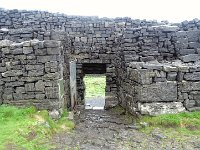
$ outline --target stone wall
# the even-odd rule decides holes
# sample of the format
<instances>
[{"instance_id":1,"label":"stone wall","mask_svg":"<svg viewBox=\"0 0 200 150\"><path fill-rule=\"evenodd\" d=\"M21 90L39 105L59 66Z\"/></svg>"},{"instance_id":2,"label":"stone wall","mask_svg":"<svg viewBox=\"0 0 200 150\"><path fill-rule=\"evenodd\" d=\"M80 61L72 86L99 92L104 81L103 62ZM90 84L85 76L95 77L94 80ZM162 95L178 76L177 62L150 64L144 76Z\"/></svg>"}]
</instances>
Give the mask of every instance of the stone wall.
<instances>
[{"instance_id":1,"label":"stone wall","mask_svg":"<svg viewBox=\"0 0 200 150\"><path fill-rule=\"evenodd\" d=\"M169 107L172 112L177 112L185 110L199 110L199 92L198 85L200 81L199 67L200 55L200 22L197 18L191 21L185 21L181 23L171 24L167 22L162 22L142 20L133 20L129 18L117 18L113 19L93 17L69 16L62 14L56 14L40 11L5 10L0 9L0 39L3 43L7 39L9 54L4 54L7 48L2 46L0 51L1 57L1 75L0 90L1 96L5 96L6 89L5 85L12 82L12 89L8 95L12 92L12 99L2 98L3 103L19 103L23 104L26 99L36 99L36 95L43 95L45 100L49 98L48 94L46 90L55 88L58 96L58 89L57 82L64 83L64 103L60 100L55 100L65 105L70 102L70 97L69 78L70 74L69 69L69 61L76 60L77 65L77 89L78 103L83 103L85 86L84 88L83 78L86 73L84 67L86 64L101 65L106 66L106 107L110 107L119 104L126 108L131 112L139 112L143 114L155 114L169 112ZM53 76L49 81L55 80L54 84L49 85L45 82L44 91L36 91L36 83L40 81L47 82L43 76L50 73L59 74L60 77ZM6 62L14 62L19 59L20 64L16 64L18 71L24 73L16 76L12 75L6 76L5 71L13 71L6 68ZM34 88L29 91L28 81L21 81L21 78L32 78L36 73L37 80L31 80L29 85ZM30 65L41 65L40 69L27 70L26 65L36 62ZM48 102L52 104L45 104L47 108L57 107L58 103L51 103L51 99L44 102ZM37 41L32 39L38 39L39 46L29 45L24 44L31 40L30 44ZM19 93L16 87L24 88L25 92L17 97ZM17 82L24 82L20 85L13 86ZM44 47L49 42L52 47ZM25 100L23 101L18 100L20 96ZM40 58L47 62L39 62ZM53 69L45 69L48 65ZM12 43L11 41L17 42L18 44ZM29 47L24 52L25 47ZM59 52L54 50L59 48ZM26 95L30 98L22 97ZM58 44L58 47L53 47ZM55 69L57 65L58 70Z\"/></svg>"},{"instance_id":2,"label":"stone wall","mask_svg":"<svg viewBox=\"0 0 200 150\"><path fill-rule=\"evenodd\" d=\"M61 55L63 50L59 42L50 40L41 41L37 40L26 41L19 43L15 43L11 41L7 40L2 40L0 43L0 52L1 56L0 69L1 76L0 74L0 88L1 90L0 95L1 103L7 104L22 105L34 105L40 109L50 109L48 110L56 109L60 109L63 104L63 94L62 67L63 59Z\"/></svg>"}]
</instances>

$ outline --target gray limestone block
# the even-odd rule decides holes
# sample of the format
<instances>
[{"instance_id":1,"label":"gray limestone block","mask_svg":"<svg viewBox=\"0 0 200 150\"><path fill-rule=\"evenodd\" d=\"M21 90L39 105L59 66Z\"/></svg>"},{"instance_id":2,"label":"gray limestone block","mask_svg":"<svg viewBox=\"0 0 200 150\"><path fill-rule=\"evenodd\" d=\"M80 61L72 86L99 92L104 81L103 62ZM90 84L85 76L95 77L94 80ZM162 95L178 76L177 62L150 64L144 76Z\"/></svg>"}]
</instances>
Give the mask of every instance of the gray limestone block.
<instances>
[{"instance_id":1,"label":"gray limestone block","mask_svg":"<svg viewBox=\"0 0 200 150\"><path fill-rule=\"evenodd\" d=\"M186 38L181 38L177 40L175 46L177 49L187 49L188 47L188 39Z\"/></svg>"},{"instance_id":2,"label":"gray limestone block","mask_svg":"<svg viewBox=\"0 0 200 150\"><path fill-rule=\"evenodd\" d=\"M144 65L143 63L143 68L153 70L162 70L163 66L163 65L158 63L158 64L149 63L145 63Z\"/></svg>"},{"instance_id":3,"label":"gray limestone block","mask_svg":"<svg viewBox=\"0 0 200 150\"><path fill-rule=\"evenodd\" d=\"M199 107L200 107L200 99L196 100L196 106Z\"/></svg>"},{"instance_id":4,"label":"gray limestone block","mask_svg":"<svg viewBox=\"0 0 200 150\"><path fill-rule=\"evenodd\" d=\"M17 48L15 49L10 51L11 53L15 55L22 54L23 54L23 52L22 48Z\"/></svg>"},{"instance_id":5,"label":"gray limestone block","mask_svg":"<svg viewBox=\"0 0 200 150\"><path fill-rule=\"evenodd\" d=\"M143 62L154 61L156 59L152 56L148 56L146 57L140 57L140 60Z\"/></svg>"},{"instance_id":6,"label":"gray limestone block","mask_svg":"<svg viewBox=\"0 0 200 150\"><path fill-rule=\"evenodd\" d=\"M36 99L43 100L45 99L45 94L37 93L39 94L36 94L35 98L36 96Z\"/></svg>"},{"instance_id":7,"label":"gray limestone block","mask_svg":"<svg viewBox=\"0 0 200 150\"><path fill-rule=\"evenodd\" d=\"M44 40L44 47L49 48L55 48L60 46L60 42L59 41L49 40Z\"/></svg>"},{"instance_id":8,"label":"gray limestone block","mask_svg":"<svg viewBox=\"0 0 200 150\"><path fill-rule=\"evenodd\" d=\"M180 55L186 55L191 54L195 54L195 49L180 49L179 51Z\"/></svg>"},{"instance_id":9,"label":"gray limestone block","mask_svg":"<svg viewBox=\"0 0 200 150\"><path fill-rule=\"evenodd\" d=\"M20 93L13 93L13 99L16 100L24 100L25 98L24 99L24 94Z\"/></svg>"},{"instance_id":10,"label":"gray limestone block","mask_svg":"<svg viewBox=\"0 0 200 150\"><path fill-rule=\"evenodd\" d=\"M44 74L44 70L29 70L28 72L28 76L31 77L43 76Z\"/></svg>"},{"instance_id":11,"label":"gray limestone block","mask_svg":"<svg viewBox=\"0 0 200 150\"><path fill-rule=\"evenodd\" d=\"M162 114L169 114L182 112L186 111L185 108L181 102L160 103L156 103L155 102L151 103L139 103L138 106L139 110L141 114L154 116Z\"/></svg>"},{"instance_id":12,"label":"gray limestone block","mask_svg":"<svg viewBox=\"0 0 200 150\"><path fill-rule=\"evenodd\" d=\"M167 75L167 80L170 81L176 81L177 77L177 73L175 72L168 72Z\"/></svg>"},{"instance_id":13,"label":"gray limestone block","mask_svg":"<svg viewBox=\"0 0 200 150\"><path fill-rule=\"evenodd\" d=\"M7 47L11 45L12 43L13 45L13 42L8 40L1 40L0 43L0 48L5 47Z\"/></svg>"},{"instance_id":14,"label":"gray limestone block","mask_svg":"<svg viewBox=\"0 0 200 150\"><path fill-rule=\"evenodd\" d=\"M6 67L0 67L0 73L2 73L6 71Z\"/></svg>"},{"instance_id":15,"label":"gray limestone block","mask_svg":"<svg viewBox=\"0 0 200 150\"><path fill-rule=\"evenodd\" d=\"M25 98L23 99L27 100L31 100L35 99L35 93L33 92L28 92L22 96Z\"/></svg>"},{"instance_id":16,"label":"gray limestone block","mask_svg":"<svg viewBox=\"0 0 200 150\"><path fill-rule=\"evenodd\" d=\"M200 81L200 72L194 72L192 73L185 73L184 78L185 80L190 81Z\"/></svg>"},{"instance_id":17,"label":"gray limestone block","mask_svg":"<svg viewBox=\"0 0 200 150\"><path fill-rule=\"evenodd\" d=\"M3 104L2 92L0 92L0 105Z\"/></svg>"},{"instance_id":18,"label":"gray limestone block","mask_svg":"<svg viewBox=\"0 0 200 150\"><path fill-rule=\"evenodd\" d=\"M162 71L154 70L153 72L155 73L155 77L162 78L166 78L166 72Z\"/></svg>"},{"instance_id":19,"label":"gray limestone block","mask_svg":"<svg viewBox=\"0 0 200 150\"><path fill-rule=\"evenodd\" d=\"M9 47L5 47L1 49L2 53L5 54L9 54L10 52L10 48Z\"/></svg>"},{"instance_id":20,"label":"gray limestone block","mask_svg":"<svg viewBox=\"0 0 200 150\"><path fill-rule=\"evenodd\" d=\"M37 62L39 63L43 63L51 61L57 61L57 56L55 55L47 55L45 56L37 56Z\"/></svg>"},{"instance_id":21,"label":"gray limestone block","mask_svg":"<svg viewBox=\"0 0 200 150\"><path fill-rule=\"evenodd\" d=\"M66 32L62 31L55 31L57 32L53 31L51 33L51 40L56 40L61 41L65 40L66 36Z\"/></svg>"},{"instance_id":22,"label":"gray limestone block","mask_svg":"<svg viewBox=\"0 0 200 150\"><path fill-rule=\"evenodd\" d=\"M42 64L37 64L35 65L25 65L26 70L43 70L44 69L44 65Z\"/></svg>"},{"instance_id":23,"label":"gray limestone block","mask_svg":"<svg viewBox=\"0 0 200 150\"><path fill-rule=\"evenodd\" d=\"M23 47L23 53L25 54L29 54L33 53L33 48L31 47Z\"/></svg>"},{"instance_id":24,"label":"gray limestone block","mask_svg":"<svg viewBox=\"0 0 200 150\"><path fill-rule=\"evenodd\" d=\"M180 72L189 72L189 66L181 65L177 65L179 73Z\"/></svg>"},{"instance_id":25,"label":"gray limestone block","mask_svg":"<svg viewBox=\"0 0 200 150\"><path fill-rule=\"evenodd\" d=\"M155 77L153 80L153 82L166 82L168 80L164 77Z\"/></svg>"},{"instance_id":26,"label":"gray limestone block","mask_svg":"<svg viewBox=\"0 0 200 150\"><path fill-rule=\"evenodd\" d=\"M23 43L23 47L30 47L31 46L31 42L29 41L24 41Z\"/></svg>"},{"instance_id":27,"label":"gray limestone block","mask_svg":"<svg viewBox=\"0 0 200 150\"><path fill-rule=\"evenodd\" d=\"M42 48L39 48L35 49L35 55L47 55L47 48L44 48L40 49Z\"/></svg>"},{"instance_id":28,"label":"gray limestone block","mask_svg":"<svg viewBox=\"0 0 200 150\"><path fill-rule=\"evenodd\" d=\"M198 30L190 30L192 31L187 31L187 35L189 43L190 42L197 42L198 40L199 34L200 36L200 31Z\"/></svg>"},{"instance_id":29,"label":"gray limestone block","mask_svg":"<svg viewBox=\"0 0 200 150\"><path fill-rule=\"evenodd\" d=\"M190 108L195 107L196 102L194 100L190 100L188 99L184 101L184 105L187 109Z\"/></svg>"},{"instance_id":30,"label":"gray limestone block","mask_svg":"<svg viewBox=\"0 0 200 150\"><path fill-rule=\"evenodd\" d=\"M13 100L13 94L12 93L8 94L3 93L5 94L2 95L2 99L5 100Z\"/></svg>"},{"instance_id":31,"label":"gray limestone block","mask_svg":"<svg viewBox=\"0 0 200 150\"><path fill-rule=\"evenodd\" d=\"M60 98L59 97L59 92L58 87L46 87L45 90L45 94L48 99Z\"/></svg>"},{"instance_id":32,"label":"gray limestone block","mask_svg":"<svg viewBox=\"0 0 200 150\"><path fill-rule=\"evenodd\" d=\"M174 34L178 37L176 38L185 37L187 36L187 32L185 31L179 31Z\"/></svg>"},{"instance_id":33,"label":"gray limestone block","mask_svg":"<svg viewBox=\"0 0 200 150\"><path fill-rule=\"evenodd\" d=\"M182 80L183 82L184 73L180 72L178 72L177 75L177 81L181 82Z\"/></svg>"},{"instance_id":34,"label":"gray limestone block","mask_svg":"<svg viewBox=\"0 0 200 150\"><path fill-rule=\"evenodd\" d=\"M60 78L60 74L57 72L55 73L48 73L43 76L43 80L58 80Z\"/></svg>"},{"instance_id":35,"label":"gray limestone block","mask_svg":"<svg viewBox=\"0 0 200 150\"><path fill-rule=\"evenodd\" d=\"M137 94L137 99L142 102L168 102L177 101L177 83L173 81L169 81L171 82L159 82L148 85L145 85L139 86L136 88Z\"/></svg>"},{"instance_id":36,"label":"gray limestone block","mask_svg":"<svg viewBox=\"0 0 200 150\"><path fill-rule=\"evenodd\" d=\"M152 76L154 75L153 71L150 71L146 69L131 69L133 70L129 70L128 74L130 79L138 83L143 84L151 84L152 82Z\"/></svg>"},{"instance_id":37,"label":"gray limestone block","mask_svg":"<svg viewBox=\"0 0 200 150\"><path fill-rule=\"evenodd\" d=\"M35 91L35 84L33 83L29 83L25 84L25 90L26 92L30 92Z\"/></svg>"},{"instance_id":38,"label":"gray limestone block","mask_svg":"<svg viewBox=\"0 0 200 150\"><path fill-rule=\"evenodd\" d=\"M41 77L26 77L28 76L19 78L19 81L29 82L27 83L32 82L33 82L37 81L41 79Z\"/></svg>"},{"instance_id":39,"label":"gray limestone block","mask_svg":"<svg viewBox=\"0 0 200 150\"><path fill-rule=\"evenodd\" d=\"M25 93L25 87L16 87L15 91L17 94L21 93Z\"/></svg>"},{"instance_id":40,"label":"gray limestone block","mask_svg":"<svg viewBox=\"0 0 200 150\"><path fill-rule=\"evenodd\" d=\"M180 58L182 61L187 63L188 62L194 62L200 60L200 55L198 54L187 54L189 55L181 56Z\"/></svg>"},{"instance_id":41,"label":"gray limestone block","mask_svg":"<svg viewBox=\"0 0 200 150\"><path fill-rule=\"evenodd\" d=\"M36 60L36 56L34 54L31 54L27 55L27 60Z\"/></svg>"},{"instance_id":42,"label":"gray limestone block","mask_svg":"<svg viewBox=\"0 0 200 150\"><path fill-rule=\"evenodd\" d=\"M169 65L164 65L163 67L163 71L168 72L177 72L178 71L178 67Z\"/></svg>"},{"instance_id":43,"label":"gray limestone block","mask_svg":"<svg viewBox=\"0 0 200 150\"><path fill-rule=\"evenodd\" d=\"M47 54L50 55L57 55L61 53L61 48L57 47L55 48L47 48Z\"/></svg>"},{"instance_id":44,"label":"gray limestone block","mask_svg":"<svg viewBox=\"0 0 200 150\"><path fill-rule=\"evenodd\" d=\"M41 80L39 80L39 81L35 83L35 87L36 91L44 92L45 90L45 83Z\"/></svg>"},{"instance_id":45,"label":"gray limestone block","mask_svg":"<svg viewBox=\"0 0 200 150\"><path fill-rule=\"evenodd\" d=\"M9 70L11 71L7 71L3 73L2 74L3 77L7 77L18 76L23 75L23 71L21 70Z\"/></svg>"},{"instance_id":46,"label":"gray limestone block","mask_svg":"<svg viewBox=\"0 0 200 150\"><path fill-rule=\"evenodd\" d=\"M160 30L163 32L175 32L179 30L179 27L178 26L166 25L162 25L158 26L153 26L155 29Z\"/></svg>"},{"instance_id":47,"label":"gray limestone block","mask_svg":"<svg viewBox=\"0 0 200 150\"><path fill-rule=\"evenodd\" d=\"M3 90L4 94L12 94L14 91L15 90L11 87L5 87Z\"/></svg>"},{"instance_id":48,"label":"gray limestone block","mask_svg":"<svg viewBox=\"0 0 200 150\"><path fill-rule=\"evenodd\" d=\"M200 82L198 81L199 82L195 82L181 81L183 82L179 83L179 91L184 92L196 91L200 91Z\"/></svg>"},{"instance_id":49,"label":"gray limestone block","mask_svg":"<svg viewBox=\"0 0 200 150\"><path fill-rule=\"evenodd\" d=\"M194 48L195 49L200 48L200 43L198 42L189 42L189 48Z\"/></svg>"}]
</instances>

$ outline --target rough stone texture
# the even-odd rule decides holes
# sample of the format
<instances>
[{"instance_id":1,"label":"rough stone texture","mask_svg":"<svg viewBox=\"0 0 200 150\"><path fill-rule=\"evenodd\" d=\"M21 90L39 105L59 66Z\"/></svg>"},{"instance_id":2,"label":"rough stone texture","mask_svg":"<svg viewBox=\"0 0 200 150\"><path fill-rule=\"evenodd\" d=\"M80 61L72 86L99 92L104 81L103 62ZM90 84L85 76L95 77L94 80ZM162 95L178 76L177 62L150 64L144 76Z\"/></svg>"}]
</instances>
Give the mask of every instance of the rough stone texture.
<instances>
[{"instance_id":1,"label":"rough stone texture","mask_svg":"<svg viewBox=\"0 0 200 150\"><path fill-rule=\"evenodd\" d=\"M0 48L0 52L2 53L1 58L3 58L3 62L0 63L1 65L0 80L1 78L0 86L1 100L0 102L6 104L6 103L10 104L21 105L35 105L39 109L57 109L61 108L62 104L62 99L59 98L59 86L58 81L62 76L62 72L59 65L62 65L61 47L60 42L56 41L48 41L48 49L52 44L52 47L57 49L58 52L56 54L52 53L45 57L54 57L56 58L55 62L50 59L43 59L42 62L38 60L38 56L36 50L41 49L35 46L47 41L27 41L19 43L14 43L3 40L0 43L1 47ZM49 70L44 70L44 65L54 63L54 65L48 65ZM48 75L53 73L58 75L56 76L51 76L51 79ZM5 48L9 50L5 54L4 51ZM44 46L42 49L47 49L47 48L44 43ZM30 45L34 42L34 46ZM18 47L22 47L20 51ZM55 83L53 84L47 84L49 83ZM48 79L45 77L48 76ZM53 68L57 68L56 70ZM54 69L53 71L50 69Z\"/></svg>"},{"instance_id":2,"label":"rough stone texture","mask_svg":"<svg viewBox=\"0 0 200 150\"><path fill-rule=\"evenodd\" d=\"M141 102L164 102L177 101L177 87L176 82L156 82L156 83L149 85L139 86L137 87L136 85L137 96L137 100Z\"/></svg>"},{"instance_id":3,"label":"rough stone texture","mask_svg":"<svg viewBox=\"0 0 200 150\"><path fill-rule=\"evenodd\" d=\"M200 20L196 19L175 24L164 22L141 20L133 20L129 18L117 18L113 19L92 17L68 16L64 14L56 14L40 11L31 11L7 10L1 9L0 12L0 95L0 103L8 103L24 105L33 103L39 108L60 108L60 102L64 106L70 106L69 69L69 62L76 59L77 81L77 103L83 103L85 87L83 82L83 78L89 67L93 73L102 72L106 74L106 107L111 107L119 104L126 108L131 112L141 111L138 108L138 103L145 102L153 103L156 102L181 102L187 110L199 110L199 94L198 84L200 80ZM60 81L63 81L62 85Z\"/></svg>"},{"instance_id":4,"label":"rough stone texture","mask_svg":"<svg viewBox=\"0 0 200 150\"><path fill-rule=\"evenodd\" d=\"M145 103L139 104L139 109L141 113L142 114L154 116L160 114L164 114L168 113L169 114L173 113L177 113L185 111L185 108L181 102L172 102L168 103Z\"/></svg>"}]
</instances>

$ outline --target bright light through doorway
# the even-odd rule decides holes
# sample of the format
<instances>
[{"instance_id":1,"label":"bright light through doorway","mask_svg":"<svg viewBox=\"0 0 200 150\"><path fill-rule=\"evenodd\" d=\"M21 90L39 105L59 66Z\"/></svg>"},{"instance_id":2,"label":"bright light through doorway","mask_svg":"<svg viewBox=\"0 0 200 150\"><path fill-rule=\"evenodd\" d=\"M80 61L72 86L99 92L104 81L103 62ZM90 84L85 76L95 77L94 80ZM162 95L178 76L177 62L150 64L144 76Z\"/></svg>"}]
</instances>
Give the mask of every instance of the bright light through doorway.
<instances>
[{"instance_id":1,"label":"bright light through doorway","mask_svg":"<svg viewBox=\"0 0 200 150\"><path fill-rule=\"evenodd\" d=\"M92 75L87 75L84 77L85 89L85 109L104 109L105 103L105 94L106 80L106 76L104 75L94 74Z\"/></svg>"}]
</instances>

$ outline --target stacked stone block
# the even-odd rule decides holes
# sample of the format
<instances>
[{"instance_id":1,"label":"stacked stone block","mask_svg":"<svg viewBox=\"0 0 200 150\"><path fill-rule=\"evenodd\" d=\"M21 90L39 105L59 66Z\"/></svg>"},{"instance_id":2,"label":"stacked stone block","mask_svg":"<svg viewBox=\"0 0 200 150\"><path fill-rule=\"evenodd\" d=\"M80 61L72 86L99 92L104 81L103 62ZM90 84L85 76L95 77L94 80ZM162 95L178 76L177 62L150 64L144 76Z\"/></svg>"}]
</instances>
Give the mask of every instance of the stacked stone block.
<instances>
[{"instance_id":1,"label":"stacked stone block","mask_svg":"<svg viewBox=\"0 0 200 150\"><path fill-rule=\"evenodd\" d=\"M131 112L137 112L154 115L160 113L167 113L183 111L185 109L190 111L195 110L199 110L199 92L200 72L199 68L200 56L200 20L196 19L175 24L171 24L167 22L162 22L142 20L133 20L130 18L117 18L113 19L92 17L68 16L64 14L56 14L40 11L0 10L0 38L1 42L0 49L0 103L9 103L21 105L30 104L37 105L38 108L46 108L51 109L66 105L70 101L69 78L70 74L69 69L69 63L72 59L77 61L77 79L78 103L82 103L84 96L84 87L83 78L85 74L82 67L84 63L95 64L106 64L106 107L113 106L120 104ZM63 102L63 92L65 96L65 102Z\"/></svg>"},{"instance_id":2,"label":"stacked stone block","mask_svg":"<svg viewBox=\"0 0 200 150\"><path fill-rule=\"evenodd\" d=\"M40 109L59 109L62 104L62 93L60 93L60 87L59 80L62 79L62 74L63 74L61 69L63 60L61 54L62 48L59 42L47 40L43 41L36 40L26 41L19 43L14 43L8 40L3 40L0 42L1 64L1 68L0 70L1 74L0 78L1 80L1 84L0 89L3 89L1 93L1 100L4 104L25 105L34 105Z\"/></svg>"},{"instance_id":3,"label":"stacked stone block","mask_svg":"<svg viewBox=\"0 0 200 150\"><path fill-rule=\"evenodd\" d=\"M166 63L150 62L145 63L143 62L133 62L129 64L127 71L126 78L123 83L120 87L121 93L123 96L121 97L122 105L126 107L129 111L134 112L139 112L142 114L148 114L153 115L165 113L174 113L187 110L191 111L195 110L199 110L200 107L199 102L199 74L198 65L185 64L180 61L176 61L174 62L164 62ZM123 99L127 99L124 102Z\"/></svg>"}]
</instances>

